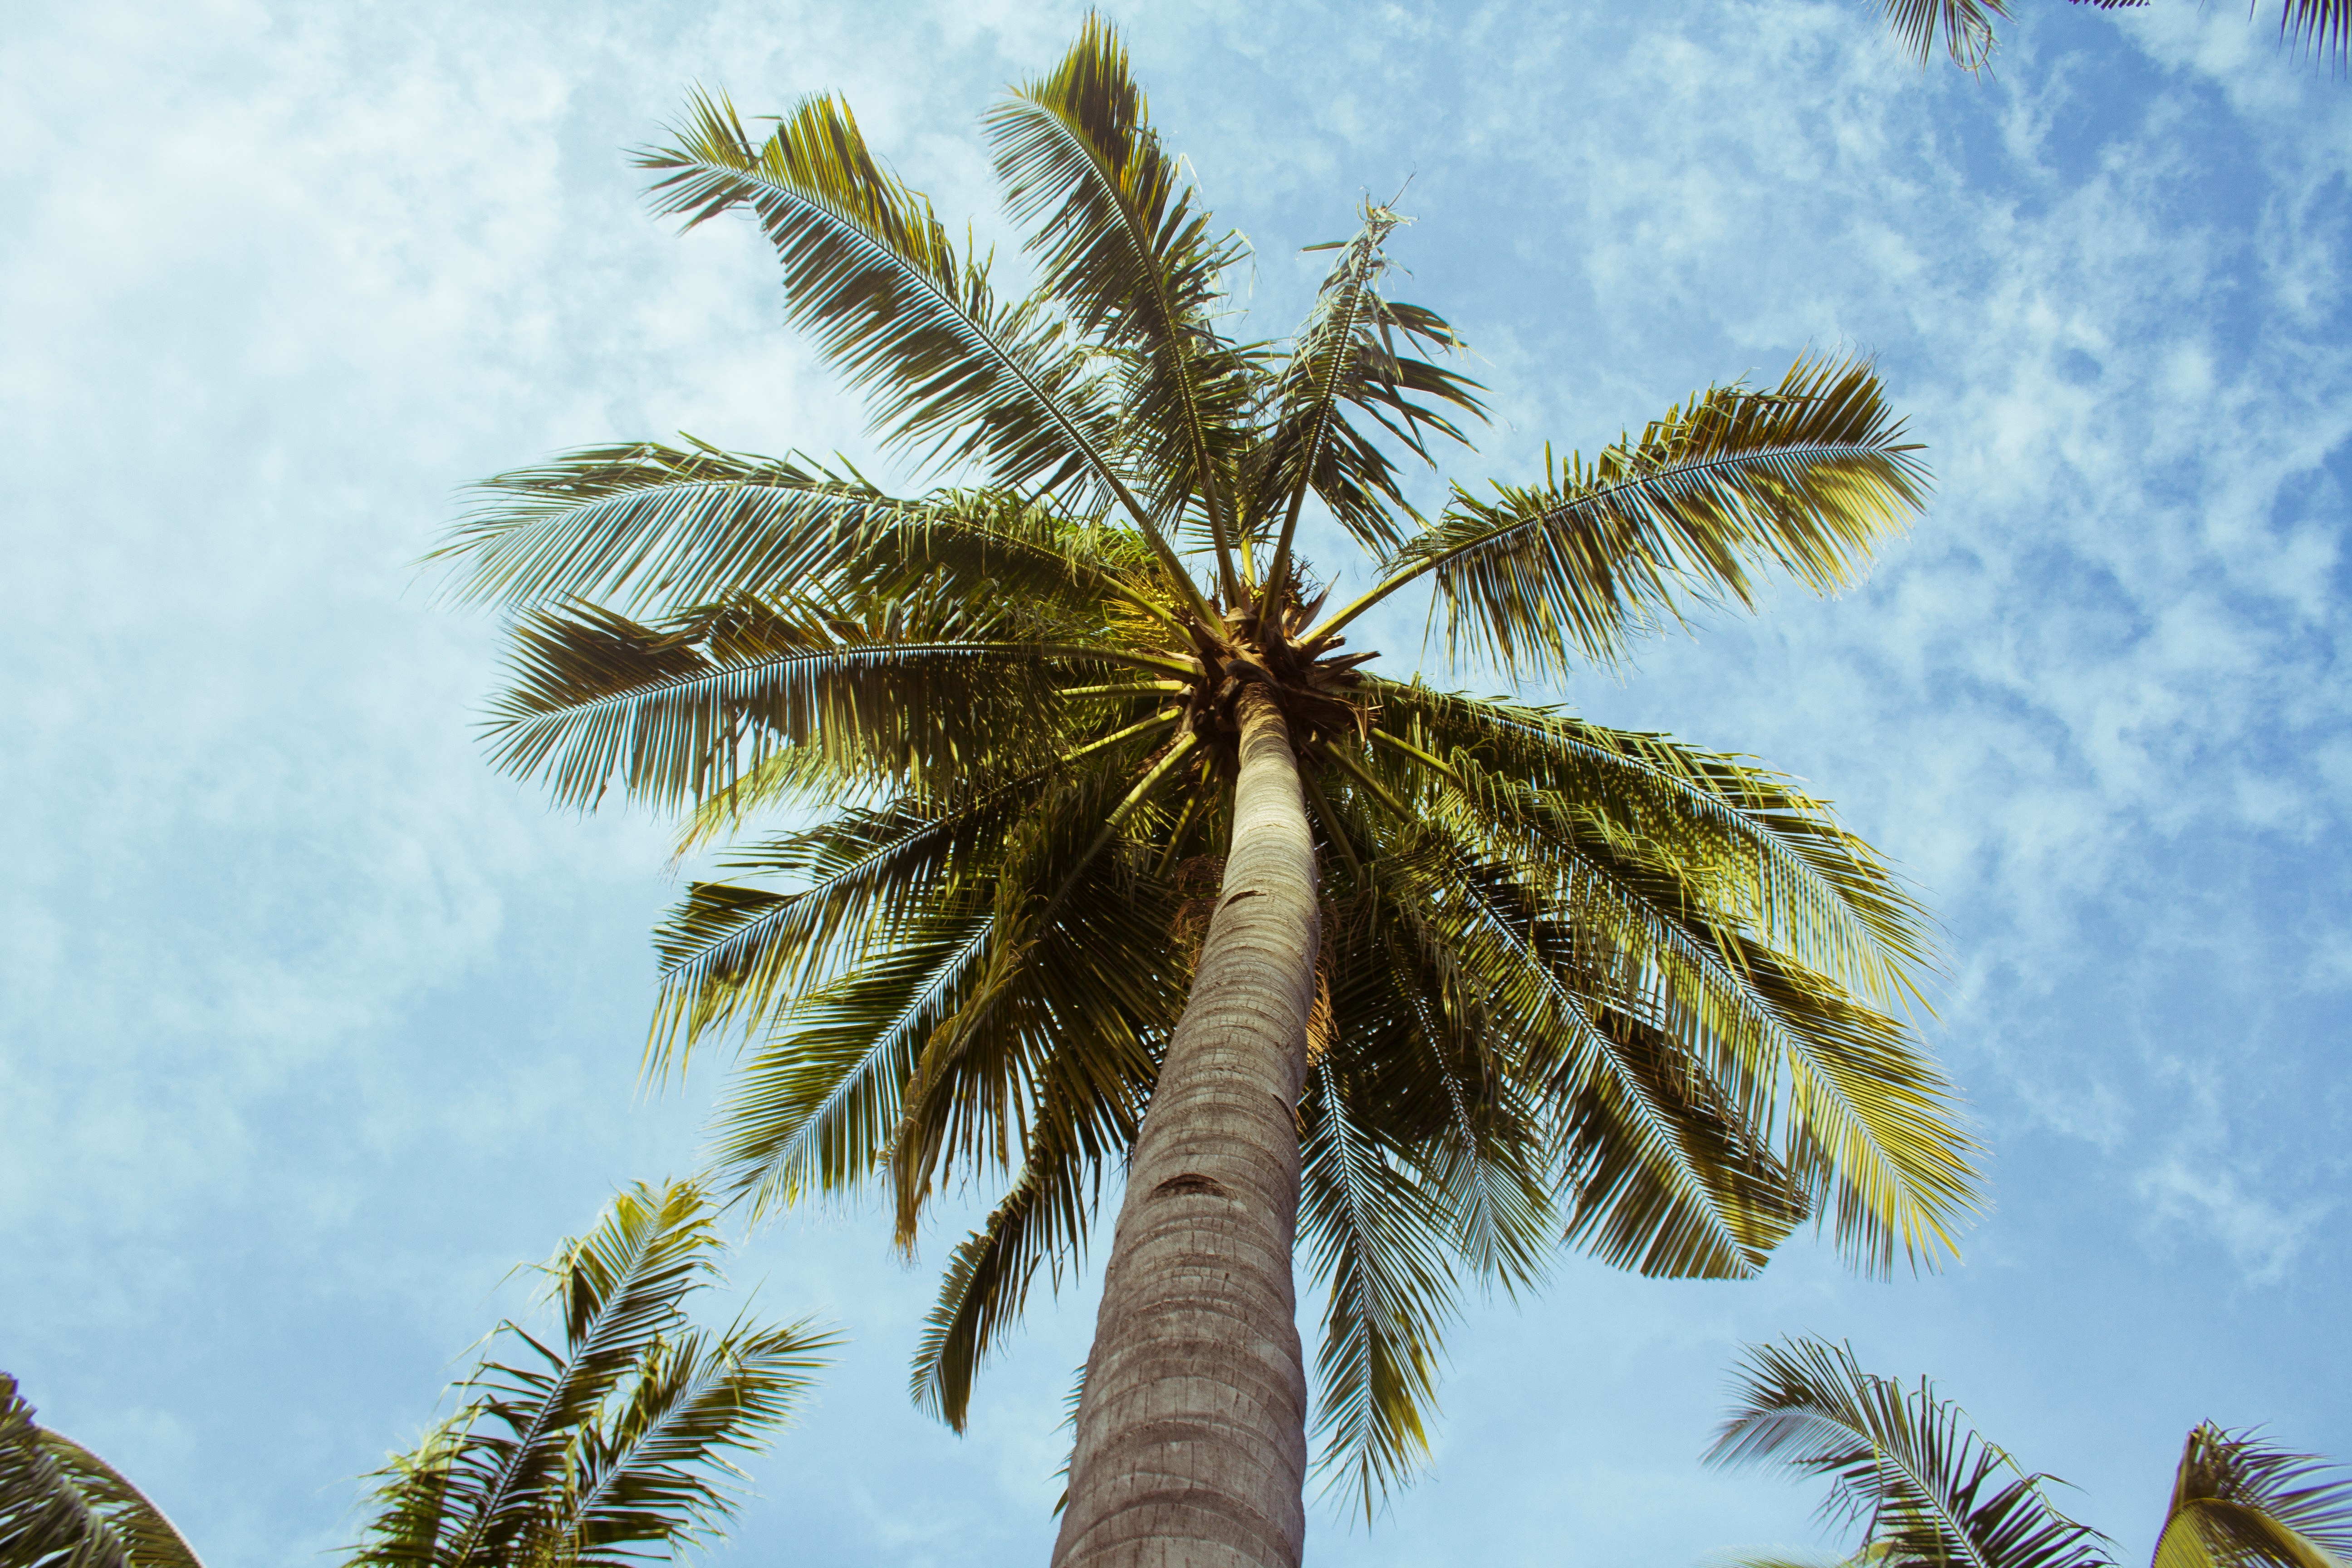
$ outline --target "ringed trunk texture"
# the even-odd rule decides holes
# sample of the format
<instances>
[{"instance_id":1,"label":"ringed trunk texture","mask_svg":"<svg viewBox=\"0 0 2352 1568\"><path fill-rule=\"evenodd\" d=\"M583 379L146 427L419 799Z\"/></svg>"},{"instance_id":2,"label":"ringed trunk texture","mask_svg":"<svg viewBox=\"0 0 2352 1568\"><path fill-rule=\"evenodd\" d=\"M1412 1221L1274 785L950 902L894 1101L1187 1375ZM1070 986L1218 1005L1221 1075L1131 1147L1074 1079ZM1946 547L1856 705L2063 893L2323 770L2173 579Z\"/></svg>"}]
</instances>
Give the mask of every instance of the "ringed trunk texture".
<instances>
[{"instance_id":1,"label":"ringed trunk texture","mask_svg":"<svg viewBox=\"0 0 2352 1568\"><path fill-rule=\"evenodd\" d=\"M1301 1168L1295 1111L1303 1080L1319 934L1314 855L1292 744L1282 713L1261 687L1243 691L1234 837L1192 989L1169 1050L1133 1152L1087 1367L1055 1568L1296 1568L1303 1557L1307 1397L1291 1269Z\"/></svg>"}]
</instances>

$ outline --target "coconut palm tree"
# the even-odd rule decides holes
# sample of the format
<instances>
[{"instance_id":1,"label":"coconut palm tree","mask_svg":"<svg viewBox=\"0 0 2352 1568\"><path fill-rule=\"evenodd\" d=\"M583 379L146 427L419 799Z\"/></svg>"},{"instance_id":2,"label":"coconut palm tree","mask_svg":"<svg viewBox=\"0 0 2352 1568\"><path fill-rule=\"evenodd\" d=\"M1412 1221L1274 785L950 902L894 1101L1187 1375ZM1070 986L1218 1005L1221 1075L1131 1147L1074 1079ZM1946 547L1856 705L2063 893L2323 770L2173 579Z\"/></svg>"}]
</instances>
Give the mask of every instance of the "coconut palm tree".
<instances>
[{"instance_id":1,"label":"coconut palm tree","mask_svg":"<svg viewBox=\"0 0 2352 1568\"><path fill-rule=\"evenodd\" d=\"M1885 19L1907 49L1924 67L1934 55L1939 36L1952 62L1965 70L1979 71L1989 63L1995 46L1994 18L2008 19L2007 0L1885 0ZM2352 63L2352 0L2283 0L2280 16L2281 46L2326 61L2338 70ZM2071 0L2074 4L2113 9L2144 6L2148 0Z\"/></svg>"},{"instance_id":2,"label":"coconut palm tree","mask_svg":"<svg viewBox=\"0 0 2352 1568\"><path fill-rule=\"evenodd\" d=\"M1937 1396L1927 1379L1912 1387L1863 1370L1848 1346L1801 1337L1747 1351L1734 1409L1706 1458L1716 1464L1778 1462L1832 1482L1823 1512L1834 1520L1864 1523L1864 1541L1841 1568L2113 1568L2110 1539L2057 1511L2043 1490L2048 1476L2028 1472L1969 1426L1960 1407ZM2209 1422L2189 1433L2151 1568L2343 1568L2352 1558L2352 1479L2325 1482L2320 1460L2282 1448L2252 1431L2228 1432ZM1777 1554L1736 1559L1749 1568L1812 1568Z\"/></svg>"},{"instance_id":3,"label":"coconut palm tree","mask_svg":"<svg viewBox=\"0 0 2352 1568\"><path fill-rule=\"evenodd\" d=\"M0 1563L11 1568L202 1568L196 1554L161 1510L124 1476L80 1444L37 1424L35 1408L21 1395L16 1378L0 1372Z\"/></svg>"},{"instance_id":4,"label":"coconut palm tree","mask_svg":"<svg viewBox=\"0 0 2352 1568\"><path fill-rule=\"evenodd\" d=\"M348 1563L375 1568L629 1568L714 1532L736 1503L728 1453L753 1449L791 1417L834 1340L802 1322L781 1327L738 1321L718 1334L691 1324L682 1308L687 1296L715 1279L719 1241L712 1204L693 1183L625 1190L589 1236L566 1241L543 1269L564 1321L561 1350L511 1322L500 1326L496 1349L458 1385L463 1406L378 1474L374 1517ZM122 1475L71 1439L39 1426L13 1379L0 1373L0 1564L7 1568L202 1568L196 1554L160 1510Z\"/></svg>"},{"instance_id":5,"label":"coconut palm tree","mask_svg":"<svg viewBox=\"0 0 2352 1568\"><path fill-rule=\"evenodd\" d=\"M774 244L788 315L869 401L884 441L935 476L933 488L890 494L851 466L653 443L585 449L496 479L440 552L459 595L513 613L512 680L490 721L495 761L584 808L608 791L688 815L684 846L732 839L723 879L696 883L658 935L664 976L648 1063L658 1073L734 1031L744 1056L715 1127L715 1171L761 1209L881 1184L904 1247L943 1183L982 1181L1003 1199L952 1256L913 1373L917 1398L960 1427L975 1368L1022 1309L1041 1265L1058 1285L1089 1237L1106 1174L1124 1173L1055 1561L1296 1563L1301 1552L1308 1397L1294 1318L1296 1250L1324 1293L1318 1427L1328 1475L1368 1509L1421 1458L1440 1337L1465 1287L1530 1288L1562 1238L1612 1263L1663 1277L1742 1277L1810 1219L1866 1268L1940 1257L1972 1195L1971 1150L1945 1081L1900 1018L1930 957L1919 910L1871 849L1787 780L1741 760L1515 699L1461 696L1340 649L1375 609L1429 603L1454 662L1544 682L1711 603L1748 604L1768 571L1832 592L1919 506L1925 474L1866 360L1804 358L1770 387L1710 387L1595 453L1417 510L1408 479L1481 409L1445 321L1386 292L1395 211L1368 203L1295 337L1276 344L1234 338L1222 279L1240 258L1156 133L1112 30L1091 19L1064 61L991 110L986 128L1036 282L1016 299L868 149L845 103L814 97L755 137L724 97L697 95L667 142L643 153L660 210L694 225L741 209ZM761 813L786 814L783 832L744 837Z\"/></svg>"},{"instance_id":6,"label":"coconut palm tree","mask_svg":"<svg viewBox=\"0 0 2352 1568\"><path fill-rule=\"evenodd\" d=\"M711 1204L692 1183L624 1190L589 1236L567 1241L543 1270L563 1319L563 1345L557 1349L510 1321L501 1326L492 1350L457 1387L463 1406L382 1470L365 1541L347 1561L356 1568L625 1568L711 1534L735 1506L728 1453L754 1449L792 1416L832 1340L802 1322L780 1327L738 1321L718 1333L691 1324L683 1300L715 1278L719 1241Z\"/></svg>"}]
</instances>

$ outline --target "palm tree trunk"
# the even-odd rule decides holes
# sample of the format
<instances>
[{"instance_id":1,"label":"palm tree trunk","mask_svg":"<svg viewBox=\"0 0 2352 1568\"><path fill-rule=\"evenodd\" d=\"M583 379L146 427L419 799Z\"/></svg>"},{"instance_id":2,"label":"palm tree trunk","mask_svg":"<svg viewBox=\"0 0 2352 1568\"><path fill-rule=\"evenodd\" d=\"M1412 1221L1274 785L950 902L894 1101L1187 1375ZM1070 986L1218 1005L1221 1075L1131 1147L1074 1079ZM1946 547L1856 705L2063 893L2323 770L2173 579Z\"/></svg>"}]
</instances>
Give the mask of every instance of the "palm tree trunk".
<instances>
[{"instance_id":1,"label":"palm tree trunk","mask_svg":"<svg viewBox=\"0 0 2352 1568\"><path fill-rule=\"evenodd\" d=\"M1233 844L1191 995L1174 1036L1132 1156L1087 1369L1055 1568L1296 1568L1303 1556L1306 1393L1291 1267L1300 1177L1296 1109L1303 1079L1319 933L1314 855L1292 746L1283 715L1261 686L1244 689Z\"/></svg>"}]
</instances>

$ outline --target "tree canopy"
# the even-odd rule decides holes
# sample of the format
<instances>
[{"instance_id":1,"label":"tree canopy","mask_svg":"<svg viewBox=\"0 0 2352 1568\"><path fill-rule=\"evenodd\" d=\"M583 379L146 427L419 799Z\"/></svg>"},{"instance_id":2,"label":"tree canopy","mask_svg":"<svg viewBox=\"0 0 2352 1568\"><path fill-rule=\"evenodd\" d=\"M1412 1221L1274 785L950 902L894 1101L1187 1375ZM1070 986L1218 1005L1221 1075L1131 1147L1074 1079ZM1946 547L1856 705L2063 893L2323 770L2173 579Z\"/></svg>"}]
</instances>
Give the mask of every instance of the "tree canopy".
<instances>
[{"instance_id":1,"label":"tree canopy","mask_svg":"<svg viewBox=\"0 0 2352 1568\"><path fill-rule=\"evenodd\" d=\"M586 448L495 478L440 552L459 595L513 615L512 676L488 729L498 764L584 808L612 792L683 816L682 847L730 846L656 933L664 973L648 1058L658 1074L725 1038L742 1053L713 1132L714 1180L758 1210L880 1185L904 1247L945 1182L985 1183L1002 1200L950 1258L912 1376L917 1400L960 1427L976 1367L1023 1308L1037 1271L1066 1279L1134 1141L1218 905L1245 691L1276 706L1295 754L1321 885L1299 1139L1299 1248L1326 1296L1318 1397L1326 1474L1368 1509L1423 1455L1441 1335L1465 1289L1533 1287L1562 1242L1655 1277L1742 1277L1809 1222L1865 1269L1933 1262L1974 1202L1973 1151L1948 1085L1905 1020L1934 961L1924 913L1882 860L1815 796L1751 760L1590 722L1539 700L1474 697L1339 650L1373 607L1426 592L1454 668L1544 683L1719 605L1750 605L1770 574L1835 592L1922 504L1927 475L1866 357L1804 355L1771 384L1706 387L1642 426L1515 481L1455 487L1433 515L1412 503L1411 472L1465 445L1483 405L1444 317L1390 295L1398 212L1365 203L1298 331L1279 342L1234 337L1227 277L1243 258L1155 132L1116 35L1093 19L1064 60L993 107L985 124L1034 281L1017 296L871 153L845 103L811 97L756 137L723 94L696 94L668 139L643 153L659 211L694 225L739 211L761 226L782 262L784 314L867 399L882 445L936 481L894 492L850 464L656 442ZM1309 539L1354 559L1309 563ZM1366 586L1332 608L1343 573Z\"/></svg>"}]
</instances>

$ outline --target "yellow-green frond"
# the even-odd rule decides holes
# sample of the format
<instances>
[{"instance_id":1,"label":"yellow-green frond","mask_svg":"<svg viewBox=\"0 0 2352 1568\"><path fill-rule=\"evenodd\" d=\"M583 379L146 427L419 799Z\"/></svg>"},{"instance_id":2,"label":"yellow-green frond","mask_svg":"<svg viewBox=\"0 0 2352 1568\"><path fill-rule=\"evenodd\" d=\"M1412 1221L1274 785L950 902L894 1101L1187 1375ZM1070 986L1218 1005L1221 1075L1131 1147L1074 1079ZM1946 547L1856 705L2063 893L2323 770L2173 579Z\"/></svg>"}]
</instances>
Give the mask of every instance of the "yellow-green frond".
<instances>
[{"instance_id":1,"label":"yellow-green frond","mask_svg":"<svg viewBox=\"0 0 2352 1568\"><path fill-rule=\"evenodd\" d=\"M1453 655L1492 660L1508 671L1544 674L1563 670L1574 657L1613 661L1633 637L1683 619L1696 607L1727 601L1752 608L1759 568L1781 569L1820 593L1850 584L1878 544L1902 530L1923 502L1926 476L1867 360L1801 359L1769 393L1724 386L1706 391L1587 461L1572 454L1533 486L1496 485L1492 501L1458 488L1444 516L1404 542L1382 582L1325 625L1325 635L1411 583L1432 577L1443 607Z\"/></svg>"}]
</instances>

